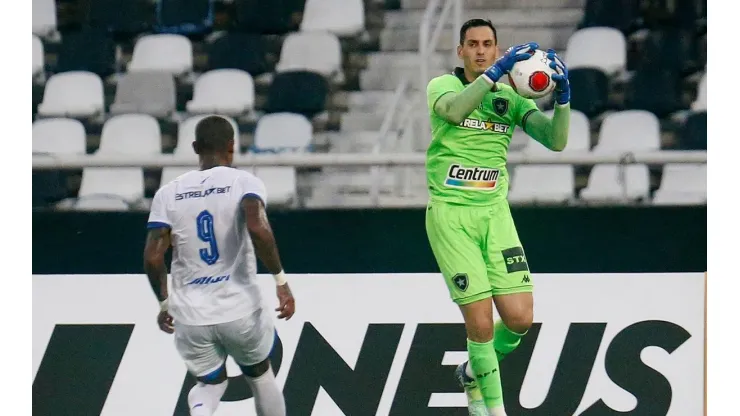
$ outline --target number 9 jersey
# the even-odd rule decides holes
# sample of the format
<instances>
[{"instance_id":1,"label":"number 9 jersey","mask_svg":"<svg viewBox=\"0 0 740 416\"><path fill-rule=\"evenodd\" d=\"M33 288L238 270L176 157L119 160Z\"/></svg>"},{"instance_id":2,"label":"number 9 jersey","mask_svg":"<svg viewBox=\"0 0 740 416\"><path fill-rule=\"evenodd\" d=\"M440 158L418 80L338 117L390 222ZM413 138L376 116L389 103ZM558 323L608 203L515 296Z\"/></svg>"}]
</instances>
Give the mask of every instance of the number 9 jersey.
<instances>
[{"instance_id":1,"label":"number 9 jersey","mask_svg":"<svg viewBox=\"0 0 740 416\"><path fill-rule=\"evenodd\" d=\"M229 167L220 166L205 170L196 170L183 174L159 189L153 198L147 228L165 227L170 229L172 246L171 282L169 286L169 312L176 321L188 325L210 325L233 321L248 315L262 307L261 295L255 281L257 268L255 253L240 206L243 198L248 196L257 197L266 205L266 190L262 181L251 173Z\"/></svg>"}]
</instances>

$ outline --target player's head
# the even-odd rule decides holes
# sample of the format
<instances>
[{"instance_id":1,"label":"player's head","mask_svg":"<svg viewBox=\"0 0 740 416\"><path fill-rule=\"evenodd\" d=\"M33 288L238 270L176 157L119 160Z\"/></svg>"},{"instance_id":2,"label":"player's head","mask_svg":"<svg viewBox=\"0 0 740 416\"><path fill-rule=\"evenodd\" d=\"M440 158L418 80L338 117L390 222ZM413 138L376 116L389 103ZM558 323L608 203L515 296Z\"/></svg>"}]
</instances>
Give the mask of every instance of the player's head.
<instances>
[{"instance_id":1,"label":"player's head","mask_svg":"<svg viewBox=\"0 0 740 416\"><path fill-rule=\"evenodd\" d=\"M220 163L231 165L234 154L234 130L230 122L226 119L222 117L213 115L205 117L197 123L195 130L195 140L193 143L193 148L196 154L198 154L201 160L205 157L215 158Z\"/></svg>"},{"instance_id":2,"label":"player's head","mask_svg":"<svg viewBox=\"0 0 740 416\"><path fill-rule=\"evenodd\" d=\"M457 48L458 57L463 60L464 66L467 71L477 74L481 74L489 67L493 64L498 55L497 35L496 30L490 20L482 19L471 19L464 23L460 30L460 42Z\"/></svg>"}]
</instances>

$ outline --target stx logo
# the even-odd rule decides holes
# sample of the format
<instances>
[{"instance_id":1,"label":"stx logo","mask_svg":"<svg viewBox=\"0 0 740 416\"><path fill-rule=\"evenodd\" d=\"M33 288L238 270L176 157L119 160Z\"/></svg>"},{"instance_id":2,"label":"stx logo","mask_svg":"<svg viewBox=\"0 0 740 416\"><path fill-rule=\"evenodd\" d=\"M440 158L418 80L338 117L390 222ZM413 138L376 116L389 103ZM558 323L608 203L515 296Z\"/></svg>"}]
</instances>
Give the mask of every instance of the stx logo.
<instances>
[{"instance_id":1,"label":"stx logo","mask_svg":"<svg viewBox=\"0 0 740 416\"><path fill-rule=\"evenodd\" d=\"M346 416L376 416L386 384L396 386L387 416L467 416L465 407L429 407L430 396L435 393L460 393L452 375L455 365L441 365L446 351L466 351L464 324L418 323L401 373L393 383L388 383L391 365L394 361L405 323L368 324L354 368L350 367L311 322L305 322L299 336L283 390L289 415L312 415L319 391L323 389ZM604 369L611 382L634 397L636 404L628 415L666 416L673 399L672 383L682 382L677 378L671 381L664 374L642 362L641 352L648 347L657 347L670 354L692 337L682 326L668 321L650 320L630 324L609 340L603 339L607 323L570 323L551 381L543 400L535 407L524 407L520 401L524 379L528 371L538 372L531 362L535 346L540 340L542 324L535 323L519 347L500 364L506 408L509 414L531 416L575 415L590 384L600 346L606 341ZM109 325L56 325L33 384L33 413L47 415L99 415L103 407L127 346L135 325L113 324ZM244 377L233 377L222 401L240 401L252 397ZM173 416L188 416L187 393L195 381L183 372L182 385ZM599 399L577 415L594 416L624 414ZM271 357L275 373L284 370L282 341L278 339ZM146 383L147 379L143 373L140 383ZM541 348L552 349L547 343Z\"/></svg>"}]
</instances>

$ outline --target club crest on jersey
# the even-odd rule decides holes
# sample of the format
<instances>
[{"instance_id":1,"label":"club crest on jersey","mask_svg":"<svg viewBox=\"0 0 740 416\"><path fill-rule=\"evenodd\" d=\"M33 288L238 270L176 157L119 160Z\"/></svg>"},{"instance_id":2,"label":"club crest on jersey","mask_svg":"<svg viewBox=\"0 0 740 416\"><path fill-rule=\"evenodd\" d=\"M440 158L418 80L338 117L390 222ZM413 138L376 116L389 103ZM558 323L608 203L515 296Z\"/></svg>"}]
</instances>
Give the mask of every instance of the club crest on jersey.
<instances>
[{"instance_id":1,"label":"club crest on jersey","mask_svg":"<svg viewBox=\"0 0 740 416\"><path fill-rule=\"evenodd\" d=\"M499 169L476 167L464 167L458 164L452 164L449 168L445 182L445 186L464 189L491 191L495 189L500 172Z\"/></svg>"},{"instance_id":2,"label":"club crest on jersey","mask_svg":"<svg viewBox=\"0 0 740 416\"><path fill-rule=\"evenodd\" d=\"M459 273L455 275L454 275L452 279L453 282L456 287L460 290L464 292L468 287L468 283L469 283L467 274L465 273Z\"/></svg>"},{"instance_id":3,"label":"club crest on jersey","mask_svg":"<svg viewBox=\"0 0 740 416\"><path fill-rule=\"evenodd\" d=\"M492 104L494 110L497 115L502 116L506 114L508 110L509 104L507 99L498 97L500 98L497 98L493 99Z\"/></svg>"},{"instance_id":4,"label":"club crest on jersey","mask_svg":"<svg viewBox=\"0 0 740 416\"><path fill-rule=\"evenodd\" d=\"M510 126L506 124L491 122L492 121L484 121L476 119L467 118L459 125L462 127L480 130L491 131L497 133L505 134L509 131Z\"/></svg>"}]
</instances>

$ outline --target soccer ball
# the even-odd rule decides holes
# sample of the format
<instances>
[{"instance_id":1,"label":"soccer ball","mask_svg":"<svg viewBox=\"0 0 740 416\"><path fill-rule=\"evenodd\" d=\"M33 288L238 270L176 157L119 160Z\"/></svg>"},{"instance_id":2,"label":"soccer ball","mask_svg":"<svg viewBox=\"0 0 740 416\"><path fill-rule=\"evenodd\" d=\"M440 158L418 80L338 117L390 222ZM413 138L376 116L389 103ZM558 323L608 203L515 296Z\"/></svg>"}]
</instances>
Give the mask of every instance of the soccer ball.
<instances>
[{"instance_id":1,"label":"soccer ball","mask_svg":"<svg viewBox=\"0 0 740 416\"><path fill-rule=\"evenodd\" d=\"M556 85L550 76L558 72L548 66L550 62L545 51L538 50L528 52L533 56L530 58L516 63L508 74L509 84L518 94L526 98L535 99L541 98L551 93L554 89Z\"/></svg>"}]
</instances>

